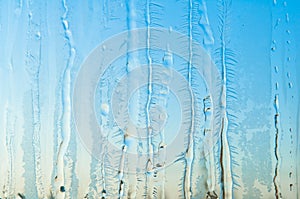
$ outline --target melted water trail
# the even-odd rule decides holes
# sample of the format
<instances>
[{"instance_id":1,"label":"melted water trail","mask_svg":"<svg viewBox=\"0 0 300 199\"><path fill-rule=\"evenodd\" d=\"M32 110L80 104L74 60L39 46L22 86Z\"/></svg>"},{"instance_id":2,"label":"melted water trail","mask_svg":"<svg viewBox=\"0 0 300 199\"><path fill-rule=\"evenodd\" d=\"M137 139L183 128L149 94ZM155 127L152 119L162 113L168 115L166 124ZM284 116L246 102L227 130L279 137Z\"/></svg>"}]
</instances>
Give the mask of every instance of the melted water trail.
<instances>
[{"instance_id":1,"label":"melted water trail","mask_svg":"<svg viewBox=\"0 0 300 199\"><path fill-rule=\"evenodd\" d=\"M14 166L15 158L14 142L14 138L15 128L14 130L15 122L13 118L12 119L12 114L8 107L8 102L5 107L5 112L6 110L5 117L5 122L4 120L5 127L6 133L5 131L6 137L6 148L8 156L8 162L7 181L5 186L4 184L4 191L3 189L4 196L10 198L14 196L15 192L15 164Z\"/></svg>"},{"instance_id":2,"label":"melted water trail","mask_svg":"<svg viewBox=\"0 0 300 199\"><path fill-rule=\"evenodd\" d=\"M159 115L156 122L159 123L159 129L158 129L160 137L159 141L160 141L157 149L158 157L155 167L158 169L165 166L166 157L165 146L166 146L165 141L165 137L164 126L168 116L164 113L164 109L165 111L167 107L167 102L169 94L169 86L168 88L169 81L167 80L172 79L172 73L170 69L171 68L173 67L173 55L168 48L164 55L163 59L163 63L164 69L159 76L160 79L164 79L166 84L161 87L157 93L156 91L157 102L162 105L162 109L163 110L158 113ZM165 169L160 170L162 171L157 171L155 175L156 177L155 182L156 186L155 186L158 190L158 197L164 199L165 197L165 182L166 176Z\"/></svg>"},{"instance_id":3,"label":"melted water trail","mask_svg":"<svg viewBox=\"0 0 300 199\"><path fill-rule=\"evenodd\" d=\"M222 13L221 20L221 55L222 77L223 81L222 92L221 102L222 108L222 114L223 120L222 118L221 141L221 148L220 161L222 173L222 186L223 198L233 198L233 180L231 168L231 155L228 140L228 124L227 101L227 75L228 63L227 59L228 55L227 48L227 39L225 35L227 34L228 18L228 13L230 8L231 1L223 0L219 3L221 3Z\"/></svg>"},{"instance_id":4,"label":"melted water trail","mask_svg":"<svg viewBox=\"0 0 300 199\"><path fill-rule=\"evenodd\" d=\"M61 101L62 105L62 120L61 133L62 141L61 141L57 157L57 163L56 161L57 169L57 174L55 177L55 198L63 198L70 197L70 193L71 187L70 188L72 177L71 179L70 173L72 173L72 166L70 166L70 161L65 165L64 161L64 157L66 157L71 135L71 71L74 61L76 55L76 51L74 45L72 34L69 28L69 24L67 20L68 8L65 0L62 1L64 8L65 12L61 18L62 22L65 32L65 37L68 41L70 50L69 52L69 56L66 67L63 74L63 78L62 97ZM66 159L70 160L69 157ZM66 195L66 190L68 192ZM68 185L68 187L65 186Z\"/></svg>"},{"instance_id":5,"label":"melted water trail","mask_svg":"<svg viewBox=\"0 0 300 199\"><path fill-rule=\"evenodd\" d=\"M207 7L206 6L206 2L203 0L200 2L199 9L200 18L198 23L199 25L202 29L204 33L204 37L203 42L205 48L206 48L209 52L214 44L214 39L212 31L210 25L208 17Z\"/></svg>"},{"instance_id":6,"label":"melted water trail","mask_svg":"<svg viewBox=\"0 0 300 199\"><path fill-rule=\"evenodd\" d=\"M203 99L204 108L203 109L204 114L205 118L205 122L204 135L209 138L204 142L204 153L209 155L205 155L206 163L205 161L207 171L208 173L207 184L208 190L207 197L209 198L213 198L213 196L216 196L215 189L216 178L215 169L215 159L213 151L213 144L214 146L213 139L213 134L211 128L211 117L212 111L211 102L211 98L212 97L208 96L207 97Z\"/></svg>"},{"instance_id":7,"label":"melted water trail","mask_svg":"<svg viewBox=\"0 0 300 199\"><path fill-rule=\"evenodd\" d=\"M275 195L276 199L278 199L280 196L280 189L279 182L280 182L278 173L280 161L279 156L279 122L280 124L279 117L279 106L278 95L279 94L275 95L274 103L275 113L275 118L274 116L275 123L275 127L276 131L275 136L275 156L276 162L275 169L274 173L273 182L275 189Z\"/></svg>"},{"instance_id":8,"label":"melted water trail","mask_svg":"<svg viewBox=\"0 0 300 199\"><path fill-rule=\"evenodd\" d=\"M125 186L123 178L124 176L125 163L126 153L128 146L126 144L127 139L128 135L125 133L124 134L124 139L123 137L124 142L122 148L122 153L120 163L118 174L119 180L119 188L118 195L119 193L119 198L123 198L124 194L124 186Z\"/></svg>"},{"instance_id":9,"label":"melted water trail","mask_svg":"<svg viewBox=\"0 0 300 199\"><path fill-rule=\"evenodd\" d=\"M27 60L28 72L31 78L31 97L32 101L31 107L33 130L32 138L32 142L34 153L34 164L36 185L38 197L45 198L45 189L43 183L43 177L41 167L41 155L40 134L41 134L40 130L41 126L40 117L40 75L41 59L41 55L42 47L41 38L36 39L35 35L40 33L40 29L36 29L36 22L33 18L33 13L38 11L34 9L35 7L30 3L28 4L29 16L29 20L28 24L29 30L28 35L29 41L27 49ZM31 48L35 47L36 51Z\"/></svg>"},{"instance_id":10,"label":"melted water trail","mask_svg":"<svg viewBox=\"0 0 300 199\"><path fill-rule=\"evenodd\" d=\"M192 172L191 173L194 156L194 125L195 119L194 96L192 93L191 98L191 123L189 131L188 142L188 147L185 154L185 163L184 186L184 197L188 199L192 198L191 188L192 184L191 180ZM191 0L189 2L189 24L188 29L189 33L189 53L188 74L188 82L190 87L192 87L192 64L193 54L192 43L193 39L192 35L193 31L192 21L193 15L192 13L193 9L193 1Z\"/></svg>"},{"instance_id":11,"label":"melted water trail","mask_svg":"<svg viewBox=\"0 0 300 199\"><path fill-rule=\"evenodd\" d=\"M206 154L205 159L205 163L208 174L207 181L206 183L208 188L207 198L218 198L217 194L215 193L216 185L216 174L214 150L214 135L211 128L211 124L212 106L211 97L207 96L203 101L204 108L203 110L205 118L205 122L204 135L206 138L204 144L204 154ZM215 42L214 38L209 21L206 3L204 0L201 0L198 10L200 17L198 24L201 28L204 33L203 45L210 55L210 53Z\"/></svg>"},{"instance_id":12,"label":"melted water trail","mask_svg":"<svg viewBox=\"0 0 300 199\"><path fill-rule=\"evenodd\" d=\"M147 88L148 96L145 109L146 114L146 118L147 138L147 143L148 151L147 149L148 159L146 169L147 169L145 187L146 189L145 196L149 195L150 197L153 192L153 186L152 188L153 180L152 172L153 166L153 151L152 134L153 132L151 127L150 112L149 114L152 97L152 91L153 93L152 85L153 87L152 80L152 59L150 53L150 27L151 23L150 6L150 0L147 0L146 5L146 16L147 37L146 36L147 42L147 50L146 55L148 67L148 86Z\"/></svg>"}]
</instances>

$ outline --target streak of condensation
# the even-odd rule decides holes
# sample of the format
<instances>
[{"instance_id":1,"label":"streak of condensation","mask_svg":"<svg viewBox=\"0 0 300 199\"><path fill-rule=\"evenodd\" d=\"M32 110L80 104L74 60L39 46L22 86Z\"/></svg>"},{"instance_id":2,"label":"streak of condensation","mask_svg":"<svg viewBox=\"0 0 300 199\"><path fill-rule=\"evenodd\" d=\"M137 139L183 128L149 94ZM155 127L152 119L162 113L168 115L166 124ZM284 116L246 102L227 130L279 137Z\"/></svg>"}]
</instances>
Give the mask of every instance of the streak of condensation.
<instances>
[{"instance_id":1,"label":"streak of condensation","mask_svg":"<svg viewBox=\"0 0 300 199\"><path fill-rule=\"evenodd\" d=\"M129 135L134 134L134 129L132 126L128 126L128 122L126 123L127 129L120 129L123 133L123 142L121 152L121 157L118 174L119 179L118 188L118 192L119 198L124 198L128 193L128 196L135 198L137 194L138 173L137 169L135 175L128 175L128 182L125 182L124 175L124 171L126 167L133 168L136 162L132 161L125 161L127 151L129 147L131 136ZM131 0L126 2L127 22L127 28L129 32L128 36L127 49L133 48L137 46L138 36L134 34L130 31L136 28L136 22L137 18L136 7L135 9L136 2L135 0ZM126 59L126 70L127 74L135 68L139 66L138 52L134 52L132 53L128 53ZM127 84L127 90L129 91L131 87L138 84L138 79L128 79ZM128 188L127 193L125 193L125 183L128 183ZM125 122L129 119L125 119L127 120L123 122Z\"/></svg>"},{"instance_id":2,"label":"streak of condensation","mask_svg":"<svg viewBox=\"0 0 300 199\"><path fill-rule=\"evenodd\" d=\"M184 197L188 199L192 198L192 193L191 189L192 183L191 179L192 175L192 166L194 159L194 134L195 110L194 97L192 93L191 98L191 121L188 138L188 145L185 154L185 161L184 182ZM188 10L189 10L188 18L189 22L188 25L189 43L189 47L188 74L188 82L190 87L192 87L192 64L193 54L192 43L193 39L192 35L193 31L193 26L192 22L193 14L193 1L189 0Z\"/></svg>"},{"instance_id":3,"label":"streak of condensation","mask_svg":"<svg viewBox=\"0 0 300 199\"><path fill-rule=\"evenodd\" d=\"M214 151L214 142L213 133L211 130L212 121L211 118L212 112L211 114L212 110L211 104L212 105L210 96L207 96L207 97L203 99L203 110L205 118L204 117L205 122L204 135L205 136L204 143L203 148L204 146L204 154L206 154L205 159L205 163L208 174L207 181L208 192L207 193L207 198L217 198L217 195L215 191L216 181L216 173Z\"/></svg>"},{"instance_id":4,"label":"streak of condensation","mask_svg":"<svg viewBox=\"0 0 300 199\"><path fill-rule=\"evenodd\" d=\"M153 145L154 154L152 160L154 162L148 161L147 168L148 175L153 179L151 182L148 193L150 198L165 198L165 184L166 176L164 168L166 159L166 152L165 133L164 129L168 116L166 112L169 93L169 84L172 78L172 72L171 68L173 65L173 55L168 46L167 46L162 59L163 63L161 69L153 71L153 81L157 82L161 81L161 83L155 85L152 94L150 111L152 132L153 132L152 139L156 140Z\"/></svg>"},{"instance_id":5,"label":"streak of condensation","mask_svg":"<svg viewBox=\"0 0 300 199\"><path fill-rule=\"evenodd\" d=\"M212 198L216 198L217 196L215 189L216 180L215 169L214 151L213 148L214 148L213 143L214 142L213 133L210 128L212 124L210 119L211 113L211 100L210 95L203 100L204 105L205 125L204 133L205 135L204 150L204 154L206 154L205 158L206 162L205 161L207 172L208 170L208 177L207 182L208 190L207 197ZM198 22L199 26L203 29L204 34L203 44L209 55L214 43L214 38L213 33L210 26L207 9L206 2L205 0L202 0L199 5L198 9L200 16L200 18Z\"/></svg>"},{"instance_id":6,"label":"streak of condensation","mask_svg":"<svg viewBox=\"0 0 300 199\"><path fill-rule=\"evenodd\" d=\"M145 192L145 196L149 196L151 198L153 197L152 194L154 190L153 183L153 153L154 149L153 148L153 141L152 139L153 133L150 115L150 108L152 97L153 87L152 89L153 84L152 82L153 78L152 59L150 53L150 36L151 17L150 12L151 14L150 8L151 0L147 0L146 2L146 6L145 21L147 30L146 43L147 45L146 56L148 67L148 85L147 90L148 94L146 102L145 112L146 116L147 141L147 158L146 169Z\"/></svg>"},{"instance_id":7,"label":"streak of condensation","mask_svg":"<svg viewBox=\"0 0 300 199\"><path fill-rule=\"evenodd\" d=\"M4 102L3 109L3 124L1 124L1 129L3 133L0 138L2 141L2 135L5 144L1 155L3 164L0 168L2 174L8 174L1 179L2 191L2 196L5 198L13 198L15 194L16 190L16 165L15 163L16 159L15 138L15 134L17 133L15 128L16 124L16 119L14 106L16 97L14 95L15 72L15 68L13 64L13 49L15 45L16 41L8 43L11 45L6 45L5 50L8 54L1 58L5 58L5 64L8 74L1 73L4 77L7 76L8 80L8 92L7 97ZM22 2L19 2L15 11L14 16L17 18L8 17L8 24L12 24L11 29L9 27L9 34L15 39L18 33L18 26L21 14L22 6ZM1 24L0 26L0 33L1 31Z\"/></svg>"},{"instance_id":8,"label":"streak of condensation","mask_svg":"<svg viewBox=\"0 0 300 199\"><path fill-rule=\"evenodd\" d=\"M4 123L5 127L6 143L6 148L8 156L7 167L8 167L7 174L6 182L3 188L3 196L8 198L12 198L14 196L15 192L15 167L14 163L15 159L14 140L14 135L15 131L14 127L15 125L13 120L11 111L9 108L9 103L8 101L5 105L5 110Z\"/></svg>"},{"instance_id":9,"label":"streak of condensation","mask_svg":"<svg viewBox=\"0 0 300 199\"><path fill-rule=\"evenodd\" d=\"M233 198L233 184L231 166L231 157L228 140L227 138L228 134L228 124L227 101L227 66L228 68L227 61L227 43L225 33L226 35L226 30L228 23L227 19L228 15L229 3L225 0L221 1L222 8L222 12L221 35L221 55L222 77L223 81L222 85L221 102L222 109L221 113L222 117L221 140L220 159L221 168L222 172L222 178L221 176L222 181L223 195L224 198Z\"/></svg>"},{"instance_id":10,"label":"streak of condensation","mask_svg":"<svg viewBox=\"0 0 300 199\"><path fill-rule=\"evenodd\" d=\"M72 170L72 160L67 156L67 152L70 140L71 132L71 71L74 61L76 55L76 51L74 45L73 37L71 32L69 26L67 19L68 12L68 8L67 4L65 0L62 1L65 12L61 18L63 27L65 31L65 37L68 41L70 50L66 68L64 70L63 76L62 99L62 105L63 103L62 112L62 133L61 137L63 138L60 144L58 153L57 158L56 167L57 165L57 174L55 177L55 187L54 185L55 190L54 197L58 199L67 198L71 198L70 194L72 175L71 176ZM66 166L64 161L64 160L66 160ZM68 193L65 192L69 189Z\"/></svg>"},{"instance_id":11,"label":"streak of condensation","mask_svg":"<svg viewBox=\"0 0 300 199\"><path fill-rule=\"evenodd\" d=\"M172 79L172 73L171 69L173 66L173 56L172 51L171 53L168 46L167 50L164 55L163 60L163 66L164 66L163 70L164 70L161 78L164 79L166 85L163 86L160 90L158 95L160 99L159 100L162 105L162 106L165 110L167 107L167 102L169 93L169 89L168 84L170 83L170 79ZM163 125L160 131L160 142L158 148L158 160L156 164L156 168L159 169L166 166L165 164L166 158L166 149L165 136L164 127ZM158 197L163 199L166 197L165 194L165 182L166 178L165 169L164 169L157 172L157 177L156 182L160 184L159 195ZM167 118L167 115L163 116L163 119L161 116L164 113L160 113L160 119L164 120L166 120L161 122L166 122Z\"/></svg>"},{"instance_id":12,"label":"streak of condensation","mask_svg":"<svg viewBox=\"0 0 300 199\"><path fill-rule=\"evenodd\" d=\"M213 33L210 26L207 10L206 2L207 1L203 0L199 2L201 3L200 4L198 8L198 9L200 16L200 18L198 22L199 26L201 27L204 33L204 37L203 42L204 46L208 52L212 48L214 44L214 40Z\"/></svg>"},{"instance_id":13,"label":"streak of condensation","mask_svg":"<svg viewBox=\"0 0 300 199\"><path fill-rule=\"evenodd\" d=\"M274 142L275 148L275 156L276 162L275 169L274 173L273 182L275 189L275 195L276 199L281 198L280 187L279 181L280 182L279 168L280 164L279 151L279 141L280 123L279 118L279 96L277 93L275 96L274 103L275 115L274 119L275 129L275 144Z\"/></svg>"},{"instance_id":14,"label":"streak of condensation","mask_svg":"<svg viewBox=\"0 0 300 199\"><path fill-rule=\"evenodd\" d=\"M43 182L43 177L41 167L41 159L40 130L41 126L40 115L40 87L39 83L41 62L41 40L36 41L32 40L35 39L32 34L36 34L36 27L40 27L40 22L33 21L33 10L34 6L32 6L32 2L29 2L27 5L29 12L28 16L29 20L28 23L29 29L28 34L29 42L32 42L32 43L28 43L27 56L26 54L28 68L28 72L31 77L31 84L32 114L33 129L32 138L32 142L34 154L34 162L35 180L37 193L39 198L45 198L45 188ZM36 45L37 51L31 49L30 45L33 45L33 43Z\"/></svg>"}]
</instances>

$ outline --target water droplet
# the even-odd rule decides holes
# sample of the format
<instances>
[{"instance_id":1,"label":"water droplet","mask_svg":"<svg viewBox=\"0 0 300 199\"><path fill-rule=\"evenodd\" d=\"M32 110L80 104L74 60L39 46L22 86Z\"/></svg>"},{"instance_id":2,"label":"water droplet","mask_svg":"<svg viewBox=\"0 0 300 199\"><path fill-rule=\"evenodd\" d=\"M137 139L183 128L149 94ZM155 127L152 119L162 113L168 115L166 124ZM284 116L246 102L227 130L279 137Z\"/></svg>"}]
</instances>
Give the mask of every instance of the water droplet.
<instances>
[{"instance_id":1,"label":"water droplet","mask_svg":"<svg viewBox=\"0 0 300 199\"><path fill-rule=\"evenodd\" d=\"M275 95L274 105L276 113L276 115L279 111L279 107L278 94Z\"/></svg>"},{"instance_id":2,"label":"water droplet","mask_svg":"<svg viewBox=\"0 0 300 199\"><path fill-rule=\"evenodd\" d=\"M39 31L35 34L36 38L37 39L39 40L41 37L41 33Z\"/></svg>"},{"instance_id":3,"label":"water droplet","mask_svg":"<svg viewBox=\"0 0 300 199\"><path fill-rule=\"evenodd\" d=\"M63 186L60 187L60 192L65 192L65 187Z\"/></svg>"},{"instance_id":4,"label":"water droplet","mask_svg":"<svg viewBox=\"0 0 300 199\"><path fill-rule=\"evenodd\" d=\"M290 78L290 74L291 73L287 72L287 77Z\"/></svg>"},{"instance_id":5,"label":"water droplet","mask_svg":"<svg viewBox=\"0 0 300 199\"><path fill-rule=\"evenodd\" d=\"M167 51L166 51L164 55L163 60L164 66L172 66L173 64L173 57L171 52Z\"/></svg>"},{"instance_id":6,"label":"water droplet","mask_svg":"<svg viewBox=\"0 0 300 199\"><path fill-rule=\"evenodd\" d=\"M274 68L276 73L278 73L279 68L277 67L279 66L275 66Z\"/></svg>"},{"instance_id":7,"label":"water droplet","mask_svg":"<svg viewBox=\"0 0 300 199\"><path fill-rule=\"evenodd\" d=\"M64 20L62 21L64 29L67 30L69 29L68 21L66 20Z\"/></svg>"},{"instance_id":8,"label":"water droplet","mask_svg":"<svg viewBox=\"0 0 300 199\"><path fill-rule=\"evenodd\" d=\"M289 15L290 14L286 13L286 22L288 23L290 20Z\"/></svg>"},{"instance_id":9,"label":"water droplet","mask_svg":"<svg viewBox=\"0 0 300 199\"><path fill-rule=\"evenodd\" d=\"M286 33L289 34L292 32L290 30L286 30Z\"/></svg>"},{"instance_id":10,"label":"water droplet","mask_svg":"<svg viewBox=\"0 0 300 199\"><path fill-rule=\"evenodd\" d=\"M289 44L291 43L290 40L287 40L286 43Z\"/></svg>"},{"instance_id":11,"label":"water droplet","mask_svg":"<svg viewBox=\"0 0 300 199\"><path fill-rule=\"evenodd\" d=\"M290 88L294 87L293 86L293 85L290 81L288 84L289 89Z\"/></svg>"},{"instance_id":12,"label":"water droplet","mask_svg":"<svg viewBox=\"0 0 300 199\"><path fill-rule=\"evenodd\" d=\"M278 90L279 88L279 83L277 81L275 84L275 89Z\"/></svg>"},{"instance_id":13,"label":"water droplet","mask_svg":"<svg viewBox=\"0 0 300 199\"><path fill-rule=\"evenodd\" d=\"M107 116L109 112L109 105L105 103L101 104L101 114L105 116Z\"/></svg>"},{"instance_id":14,"label":"water droplet","mask_svg":"<svg viewBox=\"0 0 300 199\"><path fill-rule=\"evenodd\" d=\"M285 0L283 3L284 7L288 6L287 5L287 2Z\"/></svg>"},{"instance_id":15,"label":"water droplet","mask_svg":"<svg viewBox=\"0 0 300 199\"><path fill-rule=\"evenodd\" d=\"M270 49L274 52L276 49L276 47L274 46Z\"/></svg>"},{"instance_id":16,"label":"water droplet","mask_svg":"<svg viewBox=\"0 0 300 199\"><path fill-rule=\"evenodd\" d=\"M281 21L281 20L282 19L278 18L274 27L274 29L277 28Z\"/></svg>"}]
</instances>

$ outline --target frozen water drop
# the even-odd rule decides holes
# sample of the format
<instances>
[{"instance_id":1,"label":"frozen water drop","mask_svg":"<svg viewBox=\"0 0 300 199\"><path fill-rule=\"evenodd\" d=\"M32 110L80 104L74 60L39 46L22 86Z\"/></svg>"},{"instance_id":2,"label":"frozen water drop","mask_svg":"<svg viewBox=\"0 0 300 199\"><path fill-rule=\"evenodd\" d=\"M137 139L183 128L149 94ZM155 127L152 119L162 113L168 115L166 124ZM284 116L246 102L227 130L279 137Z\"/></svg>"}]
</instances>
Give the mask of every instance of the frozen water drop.
<instances>
[{"instance_id":1,"label":"frozen water drop","mask_svg":"<svg viewBox=\"0 0 300 199\"><path fill-rule=\"evenodd\" d=\"M109 105L106 103L102 103L101 106L101 114L105 116L107 116L109 112Z\"/></svg>"},{"instance_id":2,"label":"frozen water drop","mask_svg":"<svg viewBox=\"0 0 300 199\"><path fill-rule=\"evenodd\" d=\"M39 40L41 37L41 33L39 31L35 34L36 38L37 39Z\"/></svg>"},{"instance_id":3,"label":"frozen water drop","mask_svg":"<svg viewBox=\"0 0 300 199\"><path fill-rule=\"evenodd\" d=\"M67 30L69 29L69 25L67 20L64 20L62 21L64 29Z\"/></svg>"},{"instance_id":4,"label":"frozen water drop","mask_svg":"<svg viewBox=\"0 0 300 199\"><path fill-rule=\"evenodd\" d=\"M286 13L286 22L288 23L290 20L289 15L290 14Z\"/></svg>"},{"instance_id":5,"label":"frozen water drop","mask_svg":"<svg viewBox=\"0 0 300 199\"><path fill-rule=\"evenodd\" d=\"M173 56L171 52L167 51L166 51L164 55L163 60L164 66L172 66L173 64Z\"/></svg>"},{"instance_id":6,"label":"frozen water drop","mask_svg":"<svg viewBox=\"0 0 300 199\"><path fill-rule=\"evenodd\" d=\"M276 21L276 23L274 27L275 28L279 27L277 26L280 25L281 19L279 17Z\"/></svg>"}]
</instances>

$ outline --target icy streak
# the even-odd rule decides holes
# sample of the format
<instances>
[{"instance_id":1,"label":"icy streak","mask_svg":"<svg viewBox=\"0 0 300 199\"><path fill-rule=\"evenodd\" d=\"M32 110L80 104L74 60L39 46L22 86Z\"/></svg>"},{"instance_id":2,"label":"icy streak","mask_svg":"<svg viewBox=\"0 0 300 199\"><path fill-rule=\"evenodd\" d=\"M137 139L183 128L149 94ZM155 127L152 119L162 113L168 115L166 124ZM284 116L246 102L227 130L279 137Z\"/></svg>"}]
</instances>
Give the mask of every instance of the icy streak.
<instances>
[{"instance_id":1,"label":"icy streak","mask_svg":"<svg viewBox=\"0 0 300 199\"><path fill-rule=\"evenodd\" d=\"M208 176L207 181L208 191L207 195L209 196L214 193L215 193L216 174L215 173L215 160L213 146L213 133L211 129L211 117L210 119L212 109L211 104L211 98L212 97L208 96L207 97L203 99L204 110L203 110L205 117L205 126L204 133L205 137L204 148L204 154L208 154L205 157L206 163L205 161L206 168L208 172Z\"/></svg>"},{"instance_id":2,"label":"icy streak","mask_svg":"<svg viewBox=\"0 0 300 199\"><path fill-rule=\"evenodd\" d=\"M5 106L5 112L6 110L5 117L5 121L4 121L6 132L6 148L8 156L8 164L7 181L3 191L4 195L4 197L9 197L7 198L13 197L13 196L15 192L15 174L14 163L15 159L14 144L14 131L15 131L14 127L15 125L12 116L12 114L8 107L9 103L7 102Z\"/></svg>"},{"instance_id":3,"label":"icy streak","mask_svg":"<svg viewBox=\"0 0 300 199\"><path fill-rule=\"evenodd\" d=\"M279 128L280 130L279 123L279 107L278 94L276 94L275 97L274 101L275 115L274 119L275 121L275 156L276 162L275 169L274 173L273 182L275 189L275 195L276 199L280 198L279 176L278 173L279 173L278 169L279 170L280 159L279 158Z\"/></svg>"},{"instance_id":4,"label":"icy streak","mask_svg":"<svg viewBox=\"0 0 300 199\"><path fill-rule=\"evenodd\" d=\"M152 198L153 188L152 183L153 185L153 176L148 174L150 174L153 172L148 172L152 170L153 157L150 156L153 155L152 130L151 125L150 114L149 114L152 96L152 59L150 55L150 27L151 23L150 6L150 0L146 0L146 15L147 37L146 36L147 42L147 51L146 53L148 65L148 71L149 69L148 76L148 89L147 87L148 92L148 96L145 109L146 115L146 123L147 133L148 159L146 169L147 169L145 186L146 188L145 193L146 197L149 193L151 199Z\"/></svg>"},{"instance_id":5,"label":"icy streak","mask_svg":"<svg viewBox=\"0 0 300 199\"><path fill-rule=\"evenodd\" d=\"M125 165L124 167L126 154L127 148L128 146L125 144L127 140L127 135L128 134L124 133L124 139L123 137L124 143L124 145L122 147L122 153L120 163L118 174L119 178L119 189L118 194L119 192L119 197L117 198L123 198L124 192L124 180L123 182L124 171Z\"/></svg>"},{"instance_id":6,"label":"icy streak","mask_svg":"<svg viewBox=\"0 0 300 199\"><path fill-rule=\"evenodd\" d=\"M188 137L188 147L185 154L185 163L184 184L184 198L190 199L192 196L191 187L192 181L191 183L191 179L192 171L191 173L194 156L194 122L195 118L194 113L195 115L194 102L194 96L195 95L191 94L191 118L190 131ZM190 87L192 87L192 58L193 54L192 43L192 33L193 29L192 24L193 1L189 0L189 24L188 28L189 34L189 51L188 72L188 82Z\"/></svg>"},{"instance_id":7,"label":"icy streak","mask_svg":"<svg viewBox=\"0 0 300 199\"><path fill-rule=\"evenodd\" d=\"M119 186L118 190L119 198L123 198L125 194L124 192L125 182L123 178L124 178L124 170L126 166L130 166L136 164L133 162L127 162L126 161L127 165L125 165L126 151L129 146L127 146L128 142L128 137L131 132L127 132L127 130L128 129L133 129L130 127L128 125L126 130L122 128L123 132L123 144L121 153L121 157L118 174L119 176L119 182L118 186ZM136 28L136 11L135 4L136 4L135 0L131 0L126 2L127 22L127 28L129 31ZM133 52L132 54L127 54L126 67L126 72L128 73L139 65L138 63L139 61L137 52ZM135 177L135 178L131 175L129 175L128 184L128 191L126 192L130 193L130 197L134 197L136 196L137 188L138 176L136 172ZM137 35L129 33L128 35L128 39L127 48L130 50L131 46L136 47ZM127 83L127 89L129 89L129 87L133 86L137 80L129 79Z\"/></svg>"},{"instance_id":8,"label":"icy streak","mask_svg":"<svg viewBox=\"0 0 300 199\"><path fill-rule=\"evenodd\" d=\"M204 131L205 138L204 145L204 154L206 154L205 159L205 163L208 175L207 180L207 184L208 190L207 197L211 197L216 196L215 190L216 186L216 174L214 150L214 133L211 128L211 124L212 122L210 117L212 113L212 109L211 104L212 106L211 98L212 97L208 96L203 100L204 110L203 110L205 117L205 123L206 123ZM202 29L204 33L204 40L203 42L204 46L208 52L208 54L211 50L214 44L214 39L212 31L209 22L207 8L205 0L202 0L200 4L198 9L199 9L200 18L198 23L199 25Z\"/></svg>"},{"instance_id":9,"label":"icy streak","mask_svg":"<svg viewBox=\"0 0 300 199\"><path fill-rule=\"evenodd\" d=\"M166 156L165 142L165 138L164 125L163 127L160 131L160 141L157 151L158 149L158 158L157 162L155 166L158 169L165 166ZM160 77L163 78L168 82L165 83L169 84L169 81L167 81L168 77L170 80L172 75L170 68L174 67L173 66L173 55L167 47L167 50L164 55L163 60L163 65L165 70L165 74L169 76L165 77ZM160 186L160 189L158 189L160 193L159 198L164 199L165 199L165 186L166 174L165 169L161 169L163 170L157 171L156 185L157 183L156 187ZM162 103L163 108L167 109L167 102L169 93L169 89L168 85L165 85L159 92L159 94L156 92L158 100Z\"/></svg>"},{"instance_id":10,"label":"icy streak","mask_svg":"<svg viewBox=\"0 0 300 199\"><path fill-rule=\"evenodd\" d=\"M227 105L226 100L227 102L227 75L226 50L227 46L225 34L226 34L226 26L228 22L227 23L228 7L228 3L226 0L222 0L222 8L223 22L221 25L221 54L222 74L223 82L221 99L222 111L223 121L222 119L221 140L221 154L220 161L222 172L222 176L221 178L222 180L223 198L233 198L233 183L231 169L231 159L229 145L227 138L228 136L228 124Z\"/></svg>"},{"instance_id":11,"label":"icy streak","mask_svg":"<svg viewBox=\"0 0 300 199\"><path fill-rule=\"evenodd\" d=\"M67 172L66 169L73 169L68 166L64 166L64 157L66 156L70 140L71 130L71 71L73 64L75 58L76 52L74 45L72 34L69 28L68 22L67 20L68 8L65 0L62 1L65 11L62 17L62 23L65 30L65 37L68 41L70 50L66 68L65 68L63 76L62 99L62 128L62 141L61 141L58 153L56 165L57 165L57 174L55 178L55 192L56 198L60 199L66 197L66 190L70 190L70 187L66 187L66 181L65 177ZM69 186L72 183L68 183Z\"/></svg>"},{"instance_id":12,"label":"icy streak","mask_svg":"<svg viewBox=\"0 0 300 199\"><path fill-rule=\"evenodd\" d=\"M40 117L40 88L39 81L40 77L41 57L41 39L37 43L38 50L35 53L28 45L27 56L27 62L29 75L31 76L31 94L32 104L31 104L33 124L33 135L32 140L34 152L35 170L36 185L38 196L41 198L45 198L45 192L43 182L43 177L41 169L41 157L40 134L40 130L41 126ZM28 36L31 41L36 43L36 41L33 41L34 37L33 35L35 31L35 23L33 20L32 15L31 4L28 4L29 12L29 34Z\"/></svg>"}]
</instances>

